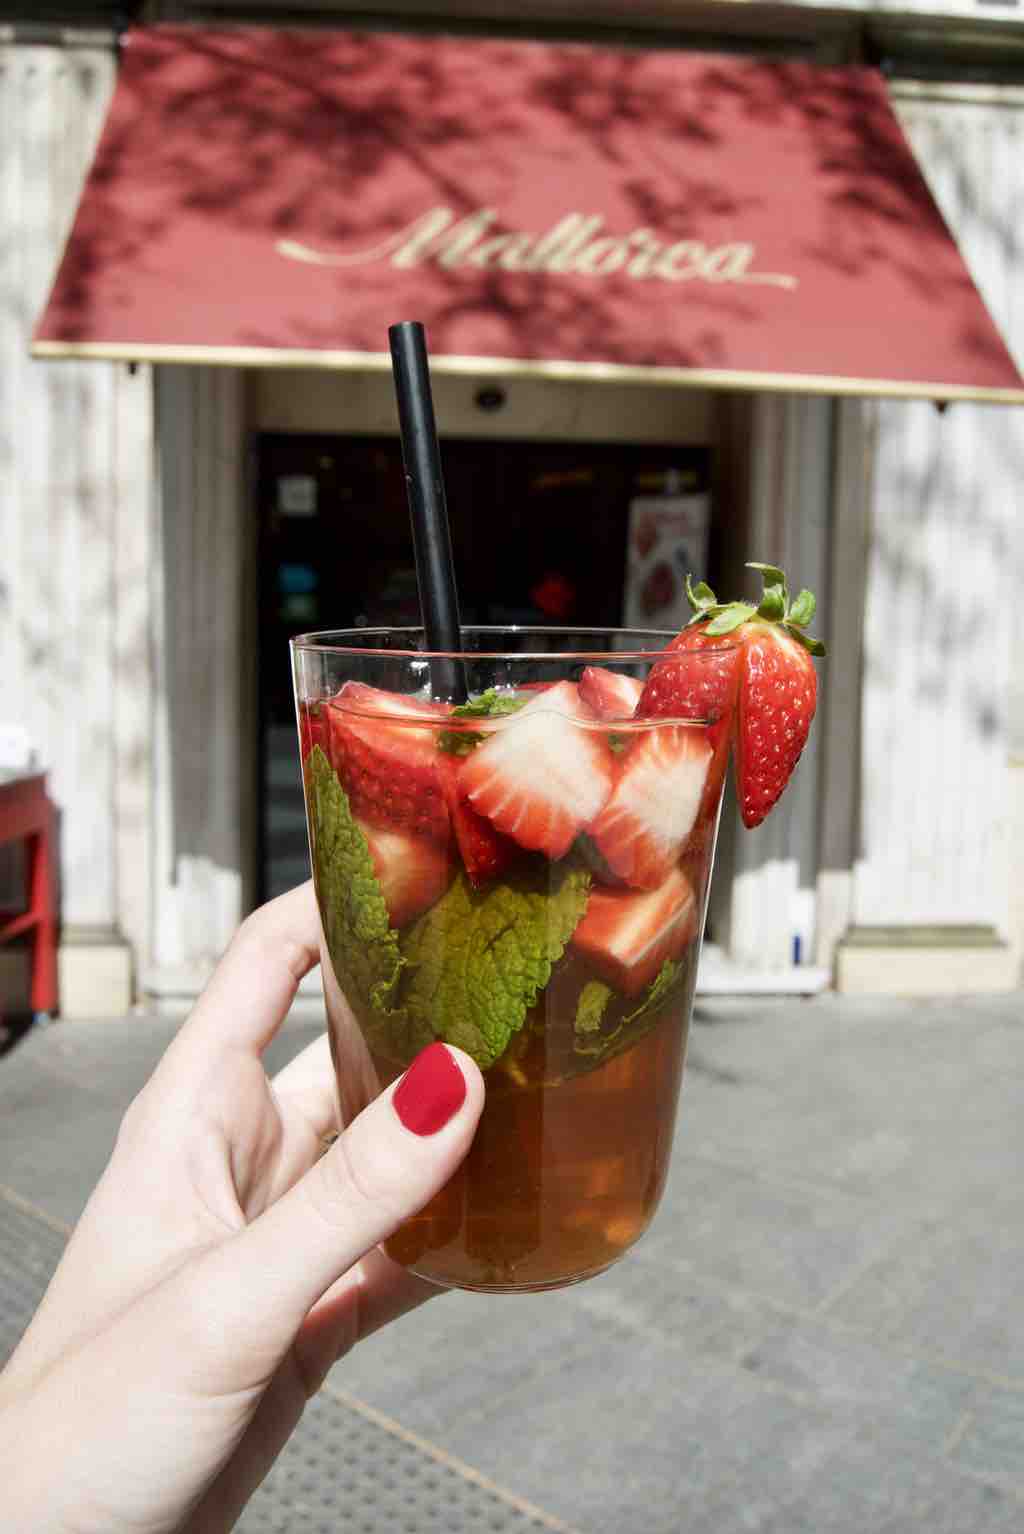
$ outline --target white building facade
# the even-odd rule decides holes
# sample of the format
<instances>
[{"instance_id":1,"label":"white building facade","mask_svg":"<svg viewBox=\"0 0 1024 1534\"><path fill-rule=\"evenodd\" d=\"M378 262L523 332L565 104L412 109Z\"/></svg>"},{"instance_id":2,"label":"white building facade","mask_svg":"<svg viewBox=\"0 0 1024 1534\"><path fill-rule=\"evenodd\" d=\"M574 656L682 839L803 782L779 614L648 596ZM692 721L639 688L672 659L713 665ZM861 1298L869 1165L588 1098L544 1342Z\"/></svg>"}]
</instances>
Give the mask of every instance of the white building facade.
<instances>
[{"instance_id":1,"label":"white building facade","mask_svg":"<svg viewBox=\"0 0 1024 1534\"><path fill-rule=\"evenodd\" d=\"M254 432L394 433L393 395L384 375L30 360L28 351L113 88L117 61L111 36L27 38L14 28L0 48L0 204L5 212L0 284L0 720L26 726L47 768L60 817L61 1012L69 1017L122 1015L141 996L176 1003L196 990L256 895L255 541L248 451ZM814 738L791 789L765 827L747 834L729 813L721 835L712 927L729 987L802 991L830 982L842 989L920 994L1006 989L1019 983L1024 940L1024 661L1013 599L1024 578L1024 410L987 405L857 400L526 379L511 382L500 420L476 408L482 378L438 378L437 417L447 435L710 446L729 513L727 566L769 557L818 592L828 649ZM978 6L916 7L939 38L944 16L972 22L979 49L932 80L896 73L891 97L939 205L1018 366L1024 365L1024 87L981 75L990 32ZM884 6L764 8L763 38L803 38L816 57L842 57L866 17L885 22ZM733 41L738 6L707 4L701 29Z\"/></svg>"}]
</instances>

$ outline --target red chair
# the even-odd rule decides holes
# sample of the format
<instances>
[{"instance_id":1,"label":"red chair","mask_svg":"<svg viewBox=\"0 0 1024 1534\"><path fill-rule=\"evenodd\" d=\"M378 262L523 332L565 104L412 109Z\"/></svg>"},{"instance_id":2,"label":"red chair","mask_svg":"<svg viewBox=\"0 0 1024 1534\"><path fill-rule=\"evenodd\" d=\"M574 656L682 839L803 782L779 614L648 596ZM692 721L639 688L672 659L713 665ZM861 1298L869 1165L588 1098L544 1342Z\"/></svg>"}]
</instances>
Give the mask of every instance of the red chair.
<instances>
[{"instance_id":1,"label":"red chair","mask_svg":"<svg viewBox=\"0 0 1024 1534\"><path fill-rule=\"evenodd\" d=\"M31 1007L35 1014L54 1014L58 1008L57 979L56 912L53 853L54 807L46 791L46 773L38 772L21 775L0 774L0 846L20 842L25 846L25 909L18 912L0 912L0 943L29 931L32 935L31 986Z\"/></svg>"}]
</instances>

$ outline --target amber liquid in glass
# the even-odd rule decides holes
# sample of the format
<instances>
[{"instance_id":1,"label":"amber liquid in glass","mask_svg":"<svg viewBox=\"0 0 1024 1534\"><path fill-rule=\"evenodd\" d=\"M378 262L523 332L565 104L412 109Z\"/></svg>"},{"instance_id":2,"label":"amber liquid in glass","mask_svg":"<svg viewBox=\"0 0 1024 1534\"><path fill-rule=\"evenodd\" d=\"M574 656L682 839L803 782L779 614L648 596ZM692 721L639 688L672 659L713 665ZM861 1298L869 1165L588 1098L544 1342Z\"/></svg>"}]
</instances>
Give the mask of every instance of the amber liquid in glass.
<instances>
[{"instance_id":1,"label":"amber liquid in glass","mask_svg":"<svg viewBox=\"0 0 1024 1534\"><path fill-rule=\"evenodd\" d=\"M440 1283L487 1291L545 1289L592 1276L616 1260L647 1229L665 1185L684 1060L691 985L679 986L644 1035L609 1060L581 1072L571 1060L574 1000L585 977L582 963L571 956L560 964L527 1023L525 1044L513 1061L496 1065L486 1076L487 1101L469 1156L443 1191L386 1243L387 1253L420 1275ZM383 1081L397 1075L393 1065L376 1061ZM567 998L564 1016L559 1015L560 996Z\"/></svg>"}]
</instances>

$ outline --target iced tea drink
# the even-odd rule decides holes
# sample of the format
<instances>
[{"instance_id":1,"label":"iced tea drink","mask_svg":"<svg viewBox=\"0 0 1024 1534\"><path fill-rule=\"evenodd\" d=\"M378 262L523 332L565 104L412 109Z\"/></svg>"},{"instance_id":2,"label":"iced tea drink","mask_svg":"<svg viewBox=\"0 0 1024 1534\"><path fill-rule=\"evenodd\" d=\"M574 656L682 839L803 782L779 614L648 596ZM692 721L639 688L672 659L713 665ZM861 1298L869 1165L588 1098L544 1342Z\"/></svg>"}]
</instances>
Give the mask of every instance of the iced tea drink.
<instances>
[{"instance_id":1,"label":"iced tea drink","mask_svg":"<svg viewBox=\"0 0 1024 1534\"><path fill-rule=\"evenodd\" d=\"M598 1273L622 1255L647 1228L662 1193L671 1149L736 691L738 652L726 643L684 656L662 653L669 634L465 630L462 656L430 657L418 631L361 631L305 636L292 643L312 863L323 927L325 994L344 1122L403 1071L422 1048L439 1037L470 1052L486 1076L486 1106L468 1158L444 1190L386 1244L390 1255L427 1279L468 1289L509 1292L560 1286ZM446 701L456 675L468 692L468 703ZM668 718L654 706L660 693L675 700Z\"/></svg>"}]
</instances>

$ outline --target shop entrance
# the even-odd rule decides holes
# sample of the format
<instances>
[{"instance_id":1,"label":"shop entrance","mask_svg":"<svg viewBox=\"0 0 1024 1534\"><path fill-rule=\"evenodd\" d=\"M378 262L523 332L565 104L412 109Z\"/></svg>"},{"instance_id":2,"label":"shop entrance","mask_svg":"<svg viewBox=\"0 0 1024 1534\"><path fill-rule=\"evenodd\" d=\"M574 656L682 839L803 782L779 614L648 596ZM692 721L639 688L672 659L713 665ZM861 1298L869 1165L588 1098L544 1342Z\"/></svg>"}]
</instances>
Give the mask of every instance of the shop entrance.
<instances>
[{"instance_id":1,"label":"shop entrance","mask_svg":"<svg viewBox=\"0 0 1024 1534\"><path fill-rule=\"evenodd\" d=\"M711 452L705 447L573 443L445 438L442 457L463 623L619 625L623 620L671 628L687 567L713 576L716 553L713 520L706 517ZM289 636L314 628L418 624L419 612L400 446L397 438L260 432L255 439L255 485L258 516L257 613L259 725L258 896L266 900L306 878L308 866L287 643ZM690 533L666 542L660 559L656 540L667 511L690 506L697 514Z\"/></svg>"}]
</instances>

